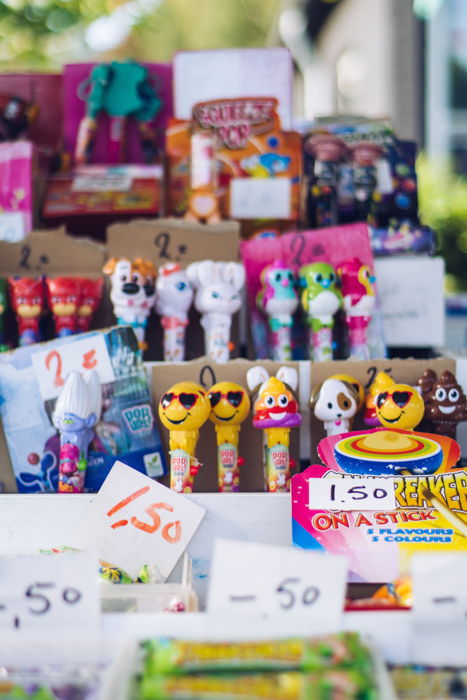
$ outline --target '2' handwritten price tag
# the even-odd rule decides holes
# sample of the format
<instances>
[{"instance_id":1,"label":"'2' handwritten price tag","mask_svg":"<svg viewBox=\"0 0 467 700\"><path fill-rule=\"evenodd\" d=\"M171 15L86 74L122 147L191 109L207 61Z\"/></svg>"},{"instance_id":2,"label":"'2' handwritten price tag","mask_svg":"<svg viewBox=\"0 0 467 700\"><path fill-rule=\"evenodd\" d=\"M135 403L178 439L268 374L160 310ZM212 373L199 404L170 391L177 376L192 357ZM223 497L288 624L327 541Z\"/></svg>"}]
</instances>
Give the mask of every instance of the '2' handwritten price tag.
<instances>
[{"instance_id":1,"label":"'2' handwritten price tag","mask_svg":"<svg viewBox=\"0 0 467 700\"><path fill-rule=\"evenodd\" d=\"M103 335L95 333L73 341L32 354L32 363L39 386L42 399L46 400L55 398L60 394L69 371L75 370L85 374L93 370L97 371L102 385L114 381L115 377L108 351Z\"/></svg>"},{"instance_id":2,"label":"'2' handwritten price tag","mask_svg":"<svg viewBox=\"0 0 467 700\"><path fill-rule=\"evenodd\" d=\"M396 507L394 487L394 481L390 478L379 477L363 478L355 478L349 476L340 478L323 478L309 479L309 508L313 510L344 510L348 511L357 510L392 510Z\"/></svg>"},{"instance_id":3,"label":"'2' handwritten price tag","mask_svg":"<svg viewBox=\"0 0 467 700\"><path fill-rule=\"evenodd\" d=\"M259 615L269 618L281 617L293 621L295 632L310 634L318 630L329 632L339 630L343 609L347 575L347 561L345 557L328 555L295 549L247 542L220 539L215 542L207 607L209 613L227 612L239 615Z\"/></svg>"},{"instance_id":4,"label":"'2' handwritten price tag","mask_svg":"<svg viewBox=\"0 0 467 700\"><path fill-rule=\"evenodd\" d=\"M97 630L99 607L96 579L97 560L86 553L70 553L61 555L36 555L6 556L0 558L0 633L16 634L55 630L67 631L78 628L89 630L93 628Z\"/></svg>"},{"instance_id":5,"label":"'2' handwritten price tag","mask_svg":"<svg viewBox=\"0 0 467 700\"><path fill-rule=\"evenodd\" d=\"M73 544L81 549L97 552L99 557L122 569L134 578L145 564L155 564L163 580L167 578L199 525L205 513L205 509L117 460L90 506L84 520L76 533Z\"/></svg>"}]
</instances>

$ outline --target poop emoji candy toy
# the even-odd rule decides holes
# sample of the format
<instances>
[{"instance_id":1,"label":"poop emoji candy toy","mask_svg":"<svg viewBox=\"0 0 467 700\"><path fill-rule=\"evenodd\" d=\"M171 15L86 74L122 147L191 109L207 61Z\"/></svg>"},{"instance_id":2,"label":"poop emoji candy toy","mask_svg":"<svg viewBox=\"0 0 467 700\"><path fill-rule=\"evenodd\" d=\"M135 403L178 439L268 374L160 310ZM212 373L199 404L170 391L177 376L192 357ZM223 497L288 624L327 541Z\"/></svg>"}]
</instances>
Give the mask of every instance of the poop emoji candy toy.
<instances>
[{"instance_id":1,"label":"poop emoji candy toy","mask_svg":"<svg viewBox=\"0 0 467 700\"><path fill-rule=\"evenodd\" d=\"M418 381L425 404L424 418L430 422L431 428L435 433L445 435L455 440L457 424L467 420L467 400L462 388L452 373L446 370L438 377L433 370L427 369Z\"/></svg>"},{"instance_id":2,"label":"poop emoji candy toy","mask_svg":"<svg viewBox=\"0 0 467 700\"><path fill-rule=\"evenodd\" d=\"M376 415L382 426L389 428L395 428L405 430L413 430L422 420L424 413L424 403L422 398L416 389L410 385L402 384L393 384L376 396Z\"/></svg>"},{"instance_id":3,"label":"poop emoji candy toy","mask_svg":"<svg viewBox=\"0 0 467 700\"><path fill-rule=\"evenodd\" d=\"M211 407L207 395L201 386L192 382L179 382L168 389L160 399L158 411L161 422L170 432L170 487L175 491L188 493L192 492L193 478L197 473L199 465L195 457L195 451L199 435L199 430L209 417Z\"/></svg>"},{"instance_id":4,"label":"poop emoji candy toy","mask_svg":"<svg viewBox=\"0 0 467 700\"><path fill-rule=\"evenodd\" d=\"M209 391L208 397L211 405L210 421L215 425L218 449L218 478L219 492L239 492L241 458L238 457L238 447L240 427L248 415L250 408L250 399L245 389L238 384L226 381L213 385Z\"/></svg>"}]
</instances>

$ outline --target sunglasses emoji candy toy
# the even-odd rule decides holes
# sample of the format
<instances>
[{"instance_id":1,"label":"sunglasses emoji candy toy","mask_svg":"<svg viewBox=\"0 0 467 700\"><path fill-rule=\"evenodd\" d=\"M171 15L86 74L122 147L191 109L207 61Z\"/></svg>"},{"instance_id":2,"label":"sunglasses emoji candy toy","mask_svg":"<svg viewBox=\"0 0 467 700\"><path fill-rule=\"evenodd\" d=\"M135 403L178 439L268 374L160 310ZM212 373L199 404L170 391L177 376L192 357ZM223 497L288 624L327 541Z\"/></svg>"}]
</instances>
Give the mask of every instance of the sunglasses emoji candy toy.
<instances>
[{"instance_id":1,"label":"sunglasses emoji candy toy","mask_svg":"<svg viewBox=\"0 0 467 700\"><path fill-rule=\"evenodd\" d=\"M240 428L250 411L250 400L246 391L241 385L228 381L223 381L213 385L209 391L208 397L211 405L211 411L209 418L215 427L218 450L218 486L220 492L239 492L240 471L243 461L238 455L238 448Z\"/></svg>"},{"instance_id":2,"label":"sunglasses emoji candy toy","mask_svg":"<svg viewBox=\"0 0 467 700\"><path fill-rule=\"evenodd\" d=\"M193 382L179 382L168 389L161 397L158 409L159 417L164 427L169 430L170 462L170 489L180 493L191 493L193 489L193 480L198 471L200 465L195 456L195 451L199 436L199 431L210 415L211 407L207 394L201 386Z\"/></svg>"}]
</instances>

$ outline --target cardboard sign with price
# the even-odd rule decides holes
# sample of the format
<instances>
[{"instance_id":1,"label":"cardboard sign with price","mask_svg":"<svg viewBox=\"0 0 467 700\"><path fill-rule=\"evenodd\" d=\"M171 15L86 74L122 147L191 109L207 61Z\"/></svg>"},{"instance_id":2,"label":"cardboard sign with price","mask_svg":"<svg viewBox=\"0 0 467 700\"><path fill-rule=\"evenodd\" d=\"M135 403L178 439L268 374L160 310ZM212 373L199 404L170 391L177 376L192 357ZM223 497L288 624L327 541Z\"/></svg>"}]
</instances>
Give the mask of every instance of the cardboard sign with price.
<instances>
[{"instance_id":1,"label":"cardboard sign with price","mask_svg":"<svg viewBox=\"0 0 467 700\"><path fill-rule=\"evenodd\" d=\"M90 506L84 520L73 537L73 545L86 551L96 551L99 557L122 569L134 579L140 570L145 564L155 564L162 579L167 578L199 525L205 513L203 508L121 462L117 461Z\"/></svg>"},{"instance_id":2,"label":"cardboard sign with price","mask_svg":"<svg viewBox=\"0 0 467 700\"><path fill-rule=\"evenodd\" d=\"M97 560L88 553L76 553L48 555L43 554L31 555L7 556L0 558L0 634L17 635L34 632L67 632L71 629L76 630L97 631L99 608L96 580Z\"/></svg>"},{"instance_id":3,"label":"cardboard sign with price","mask_svg":"<svg viewBox=\"0 0 467 700\"><path fill-rule=\"evenodd\" d=\"M293 623L295 634L309 634L315 631L332 632L340 629L345 596L347 572L347 559L341 555L330 556L289 548L239 541L218 539L215 543L207 608L209 613L229 613L239 615L259 615L263 618L273 619L281 616L285 624L287 619Z\"/></svg>"}]
</instances>

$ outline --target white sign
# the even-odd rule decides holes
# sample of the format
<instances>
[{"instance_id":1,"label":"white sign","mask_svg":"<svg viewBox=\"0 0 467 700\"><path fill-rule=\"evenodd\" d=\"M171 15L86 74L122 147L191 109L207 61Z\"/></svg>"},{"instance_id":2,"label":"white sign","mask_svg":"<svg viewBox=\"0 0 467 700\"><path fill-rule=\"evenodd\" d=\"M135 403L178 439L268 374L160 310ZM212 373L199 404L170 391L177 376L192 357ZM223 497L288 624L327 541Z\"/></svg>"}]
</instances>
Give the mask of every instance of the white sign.
<instances>
[{"instance_id":1,"label":"white sign","mask_svg":"<svg viewBox=\"0 0 467 700\"><path fill-rule=\"evenodd\" d=\"M411 660L417 663L444 665L464 665L467 658L467 590L464 584L467 576L467 553L440 552L416 554L411 561L411 568L413 584L413 624L411 634Z\"/></svg>"},{"instance_id":2,"label":"white sign","mask_svg":"<svg viewBox=\"0 0 467 700\"><path fill-rule=\"evenodd\" d=\"M196 103L221 98L268 97L276 97L278 101L278 108L282 129L291 129L293 68L291 54L288 49L281 47L268 48L227 49L177 52L173 59L174 109L176 119L191 120L193 107Z\"/></svg>"},{"instance_id":3,"label":"white sign","mask_svg":"<svg viewBox=\"0 0 467 700\"><path fill-rule=\"evenodd\" d=\"M414 265L414 258L410 256L394 256L375 260L375 274L386 345L397 347L412 347L443 346L445 336L445 304L443 288L444 278L444 260L439 257L418 256Z\"/></svg>"},{"instance_id":4,"label":"white sign","mask_svg":"<svg viewBox=\"0 0 467 700\"><path fill-rule=\"evenodd\" d=\"M91 505L73 540L73 545L83 550L96 551L99 557L122 569L134 579L142 568L146 564L155 564L163 581L167 578L205 515L205 509L117 460Z\"/></svg>"},{"instance_id":5,"label":"white sign","mask_svg":"<svg viewBox=\"0 0 467 700\"><path fill-rule=\"evenodd\" d=\"M230 214L231 218L245 219L260 218L279 219L290 218L291 204L291 182L289 178L283 177L273 178L233 178L230 182Z\"/></svg>"},{"instance_id":6,"label":"white sign","mask_svg":"<svg viewBox=\"0 0 467 700\"><path fill-rule=\"evenodd\" d=\"M0 240L13 243L20 241L26 236L25 219L24 214L20 212L2 212L0 215Z\"/></svg>"},{"instance_id":7,"label":"white sign","mask_svg":"<svg viewBox=\"0 0 467 700\"><path fill-rule=\"evenodd\" d=\"M77 192L125 192L130 190L132 185L132 177L127 173L111 173L93 174L77 175L73 180L72 187L72 191Z\"/></svg>"},{"instance_id":8,"label":"white sign","mask_svg":"<svg viewBox=\"0 0 467 700\"><path fill-rule=\"evenodd\" d=\"M394 485L394 479L381 477L356 479L350 476L340 478L323 478L309 479L309 508L313 510L342 510L347 511L360 510L392 510L396 508Z\"/></svg>"},{"instance_id":9,"label":"white sign","mask_svg":"<svg viewBox=\"0 0 467 700\"><path fill-rule=\"evenodd\" d=\"M282 617L294 620L298 633L310 634L315 631L335 631L339 629L343 611L347 574L347 558L295 549L233 540L219 539L215 542L207 607L209 613L229 612L239 615L259 614L263 617Z\"/></svg>"},{"instance_id":10,"label":"white sign","mask_svg":"<svg viewBox=\"0 0 467 700\"><path fill-rule=\"evenodd\" d=\"M115 377L105 340L102 334L96 334L90 336L32 354L32 362L43 401L55 398L60 394L70 370L75 370L84 375L88 372L94 370L98 373L101 384L113 382Z\"/></svg>"},{"instance_id":11,"label":"white sign","mask_svg":"<svg viewBox=\"0 0 467 700\"><path fill-rule=\"evenodd\" d=\"M79 628L89 630L93 627L97 630L99 603L96 581L97 573L97 562L95 558L85 553L68 553L66 554L46 555L44 554L0 557L0 634L16 634L42 631L48 635L57 630L67 631Z\"/></svg>"}]
</instances>

